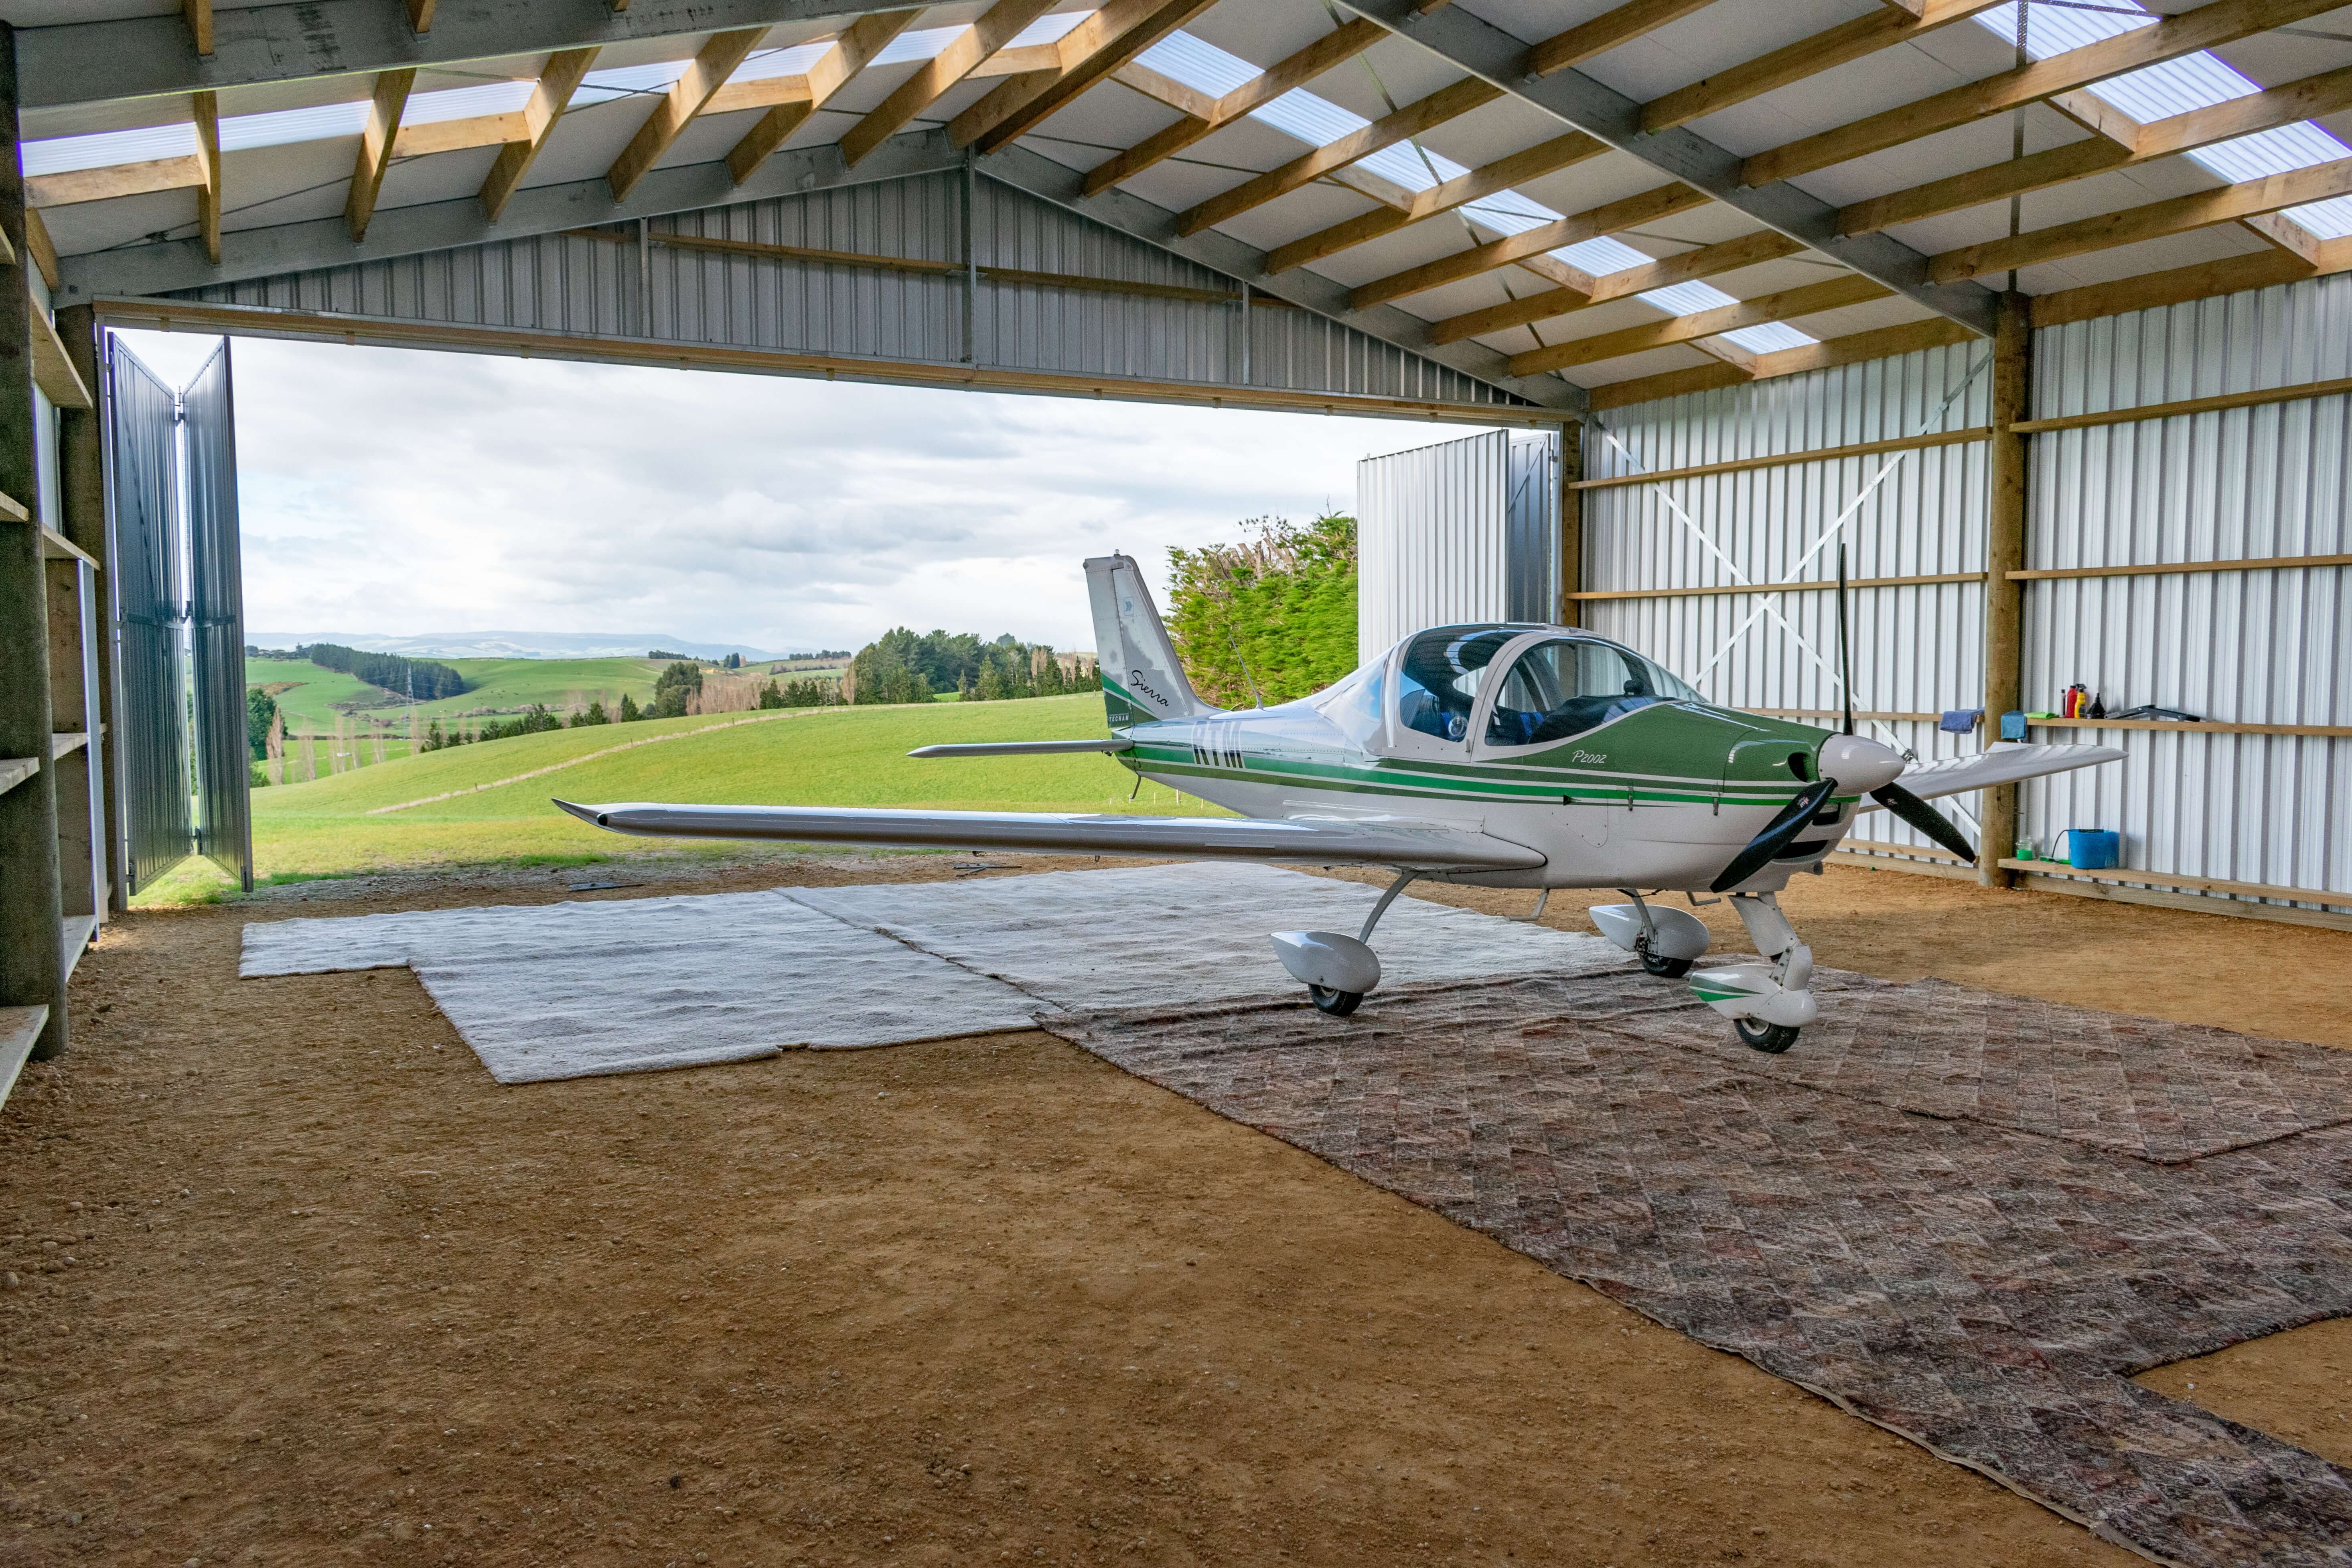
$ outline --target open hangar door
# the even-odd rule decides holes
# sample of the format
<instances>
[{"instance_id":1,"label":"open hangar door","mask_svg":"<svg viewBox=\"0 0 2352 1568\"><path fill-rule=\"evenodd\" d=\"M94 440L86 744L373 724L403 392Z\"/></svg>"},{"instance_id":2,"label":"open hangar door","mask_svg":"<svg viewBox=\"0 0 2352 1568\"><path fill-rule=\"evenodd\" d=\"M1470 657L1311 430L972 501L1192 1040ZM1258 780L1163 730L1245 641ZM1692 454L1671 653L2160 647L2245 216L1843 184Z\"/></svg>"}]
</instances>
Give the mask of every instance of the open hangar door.
<instances>
[{"instance_id":1,"label":"open hangar door","mask_svg":"<svg viewBox=\"0 0 2352 1568\"><path fill-rule=\"evenodd\" d=\"M103 402L110 573L107 592L114 654L117 792L122 900L148 887L194 852L212 859L249 891L253 884L243 668L243 633L230 353L226 339L187 386L173 391L110 332L104 342Z\"/></svg>"},{"instance_id":2,"label":"open hangar door","mask_svg":"<svg viewBox=\"0 0 2352 1568\"><path fill-rule=\"evenodd\" d=\"M1363 460L1358 464L1356 509L1359 524L1359 659L1373 658L1410 634L1433 626L1485 621L1551 622L1559 617L1560 437L1554 431L1494 431Z\"/></svg>"}]
</instances>

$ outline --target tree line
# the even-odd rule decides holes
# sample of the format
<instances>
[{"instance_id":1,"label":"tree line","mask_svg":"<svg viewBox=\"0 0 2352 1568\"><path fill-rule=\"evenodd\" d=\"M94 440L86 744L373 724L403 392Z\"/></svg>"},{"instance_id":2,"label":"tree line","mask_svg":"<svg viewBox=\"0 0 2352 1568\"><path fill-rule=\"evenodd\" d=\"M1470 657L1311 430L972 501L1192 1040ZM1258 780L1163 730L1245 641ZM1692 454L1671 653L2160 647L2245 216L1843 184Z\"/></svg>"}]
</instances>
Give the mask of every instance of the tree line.
<instances>
[{"instance_id":1,"label":"tree line","mask_svg":"<svg viewBox=\"0 0 2352 1568\"><path fill-rule=\"evenodd\" d=\"M886 634L856 654L843 684L846 700L856 705L925 702L949 691L970 702L1059 695L1097 688L1094 678L1071 675L1050 646L1023 644L1008 633L988 643L975 634L950 634L940 629L919 636L903 626Z\"/></svg>"},{"instance_id":2,"label":"tree line","mask_svg":"<svg viewBox=\"0 0 2352 1568\"><path fill-rule=\"evenodd\" d=\"M1227 709L1277 703L1313 694L1357 668L1357 523L1351 517L1328 513L1301 527L1278 518L1252 518L1244 523L1255 536L1238 544L1170 549L1172 582L1168 627L1194 689L1205 699Z\"/></svg>"},{"instance_id":3,"label":"tree line","mask_svg":"<svg viewBox=\"0 0 2352 1568\"><path fill-rule=\"evenodd\" d=\"M425 701L460 695L470 688L463 676L452 667L433 661L371 652L323 642L302 646L291 650L291 658L306 659L321 668L336 670L399 696ZM274 652L264 652L262 657L274 657Z\"/></svg>"}]
</instances>

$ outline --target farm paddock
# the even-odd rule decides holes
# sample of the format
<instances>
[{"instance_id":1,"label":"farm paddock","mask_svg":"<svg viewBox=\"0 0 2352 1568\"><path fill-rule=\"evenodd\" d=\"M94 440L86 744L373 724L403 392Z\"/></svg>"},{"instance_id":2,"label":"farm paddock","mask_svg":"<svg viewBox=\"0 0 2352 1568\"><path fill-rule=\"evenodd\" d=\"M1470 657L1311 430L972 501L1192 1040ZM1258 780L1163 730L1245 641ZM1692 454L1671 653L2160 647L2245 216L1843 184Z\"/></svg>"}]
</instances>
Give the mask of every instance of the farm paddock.
<instances>
[{"instance_id":1,"label":"farm paddock","mask_svg":"<svg viewBox=\"0 0 2352 1568\"><path fill-rule=\"evenodd\" d=\"M0 1563L1549 1562L1864 1563L2135 1561L2053 1514L1441 1219L1038 1033L508 1089L494 1086L405 971L233 983L239 928L249 917L570 897L560 876L499 872L506 879L299 884L249 905L131 914L76 972L82 1048L29 1069L0 1129L8 1371ZM2343 934L1836 868L1789 895L1825 963L1895 979L1932 973L1982 987L2352 1046L2352 975ZM2147 1375L2148 1382L2339 1460L2352 1336L2333 1321ZM864 860L619 863L646 886L592 897L954 875L945 857ZM2217 987L2199 976L2294 973L2298 985ZM1519 913L1526 896L1436 890L1436 897ZM1561 898L1547 920L1579 926L1581 900Z\"/></svg>"}]
</instances>

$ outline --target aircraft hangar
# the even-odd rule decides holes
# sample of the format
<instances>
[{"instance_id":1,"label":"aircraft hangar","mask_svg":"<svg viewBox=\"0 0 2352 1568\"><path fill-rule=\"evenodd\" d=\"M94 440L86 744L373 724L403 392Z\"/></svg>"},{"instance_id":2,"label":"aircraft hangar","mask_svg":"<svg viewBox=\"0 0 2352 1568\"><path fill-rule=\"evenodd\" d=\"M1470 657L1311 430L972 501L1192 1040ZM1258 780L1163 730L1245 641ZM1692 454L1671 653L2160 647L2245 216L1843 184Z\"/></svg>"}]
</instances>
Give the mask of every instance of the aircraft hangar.
<instances>
[{"instance_id":1,"label":"aircraft hangar","mask_svg":"<svg viewBox=\"0 0 2352 1568\"><path fill-rule=\"evenodd\" d=\"M1831 653L1841 557L1852 586L1853 704L1873 731L1924 755L2026 738L2121 743L2128 764L1987 795L1971 868L1896 824L1847 852L1914 869L2307 922L2352 919L2352 839L2337 809L2352 759L2345 468L2352 358L2352 9L2315 1L1943 0L1010 0L887 10L861 0L338 0L247 6L193 0L11 0L2 233L16 276L1 486L16 518L0 605L0 1003L47 1009L44 1050L64 1044L63 983L78 942L177 844L241 865L242 805L225 730L236 639L235 491L226 355L202 387L167 388L105 353L110 325L1226 406L1452 418L1520 433L1398 458L1364 475L1368 538L1423 598L1365 615L1461 614L1492 601L1622 637L1738 707L1820 718L1844 704ZM2086 876L2053 860L2068 828L2117 832L2119 864ZM1465 567L1517 489L1514 564ZM167 784L184 750L225 776L189 805ZM184 736L155 710L180 679L210 695ZM185 423L198 475L181 519L168 423Z\"/></svg>"},{"instance_id":2,"label":"aircraft hangar","mask_svg":"<svg viewBox=\"0 0 2352 1568\"><path fill-rule=\"evenodd\" d=\"M2090 742L2122 760L1948 797L1973 858L1881 814L1843 840L1854 879L1974 901L2011 923L2011 987L1993 1015L2032 1047L1856 1068L1827 1025L1787 1060L1668 1039L1632 973L1509 975L1467 1023L1434 988L1382 1003L1433 1037L1486 1030L1474 1058L1353 1082L1272 1048L1219 1080L1220 975L1194 975L1205 1011L1137 1022L1072 958L1066 1059L1038 1047L1030 1008L996 996L962 1034L909 1027L882 1044L987 1041L991 1086L942 1068L951 1159L909 1171L883 1120L939 1082L877 1089L827 1056L793 1100L669 1075L499 1072L499 1086L398 1071L370 1028L424 1039L457 1012L302 991L325 970L247 969L312 999L299 1044L331 1065L281 1095L287 1037L223 1070L269 1167L264 1245L229 1234L223 1256L287 1258L323 1228L313 1182L357 1214L371 1192L398 1208L342 1224L312 1271L334 1298L240 1394L325 1408L381 1374L333 1442L243 1407L168 1431L186 1473L350 1446L381 1496L331 1522L334 1540L438 1546L555 1530L548 1500L562 1465L562 1558L650 1497L699 1529L806 1529L823 1560L1455 1561L1435 1520L1485 1467L1541 1469L1554 1509L1457 1523L1461 1560L1687 1561L1631 1537L1670 1513L1676 1538L1759 1562L2047 1561L1987 1476L2063 1518L2064 1548L2159 1562L2334 1562L2352 1520L2352 1464L2326 1426L2263 1425L2189 1391L2204 1357L2346 1318L2340 979L2232 1034L2210 1016L2273 943L2325 972L2352 921L2352 6L2337 0L0 0L0 1100L27 1063L110 1026L72 1016L76 965L129 900L191 854L252 884L233 345L241 338L1439 424L1461 428L1360 465L1360 644L1453 622L1551 623L1604 635L1692 684L1709 703L1857 728L1918 762ZM2014 977L2074 964L2078 921L2227 933L2164 952L2179 982L2140 1016L2111 988L2090 1007ZM824 940L884 942L874 889L803 889L767 954ZM473 1478L511 1460L510 1518L403 1534L426 1476ZM1911 1039L1946 1028L1958 982L1847 973ZM878 1408L926 1426L887 1483L824 1445ZM1145 1505L1237 1496L1251 1438L1291 1468L1177 1542ZM824 1498L756 1498L745 1454L835 1455ZM168 385L111 329L221 340L203 372ZM206 1308L256 1339L285 1329L296 1275ZM521 1088L575 1076L583 1111L546 1145ZM1164 1254L1141 1262L1070 1240L1150 1216ZM64 1400L13 1399L33 1442L83 1443ZM1225 1312L1229 1367L1150 1359ZM509 1226L449 1283L467 1202ZM1003 1484L997 1526L955 1519L992 1467L1035 1462ZM1138 1410L1192 1446L1170 1461L1126 1448ZM1543 904L1474 911L1544 954ZM2340 1361L2302 1362L2309 1403L2340 1422ZM176 1298L189 1362L236 1337ZM1784 847L1839 780L1796 773ZM970 954L1034 910L969 916ZM550 1181L570 1153L606 1162L573 1194ZM1142 952L1160 939L1124 907L1103 928ZM1357 1528L1400 1497L1410 1518L1366 1548ZM941 987L1002 977L941 948ZM11 1497L11 1529L85 1522ZM173 1162L232 1119L173 1121ZM1864 935L1951 919L1925 897ZM1583 1407L1582 1470L1548 1446ZM1577 1002L1616 1032L1561 1044Z\"/></svg>"}]
</instances>

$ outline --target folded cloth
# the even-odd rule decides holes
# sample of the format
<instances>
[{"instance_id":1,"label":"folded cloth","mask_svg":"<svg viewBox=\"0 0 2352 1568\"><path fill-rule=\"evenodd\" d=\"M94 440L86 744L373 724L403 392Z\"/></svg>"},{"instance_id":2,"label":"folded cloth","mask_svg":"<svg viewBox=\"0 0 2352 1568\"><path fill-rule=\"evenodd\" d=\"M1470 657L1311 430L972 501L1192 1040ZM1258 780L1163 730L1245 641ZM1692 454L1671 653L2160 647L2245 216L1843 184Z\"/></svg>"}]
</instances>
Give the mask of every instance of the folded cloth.
<instances>
[{"instance_id":1,"label":"folded cloth","mask_svg":"<svg viewBox=\"0 0 2352 1568\"><path fill-rule=\"evenodd\" d=\"M1969 733L1974 731L1984 711L1980 709L1944 710L1938 725L1940 731L1954 733Z\"/></svg>"}]
</instances>

